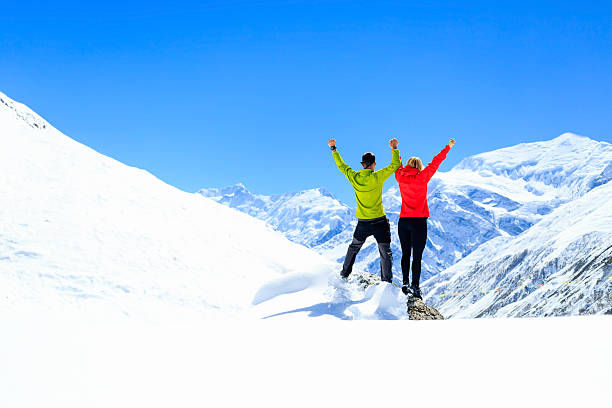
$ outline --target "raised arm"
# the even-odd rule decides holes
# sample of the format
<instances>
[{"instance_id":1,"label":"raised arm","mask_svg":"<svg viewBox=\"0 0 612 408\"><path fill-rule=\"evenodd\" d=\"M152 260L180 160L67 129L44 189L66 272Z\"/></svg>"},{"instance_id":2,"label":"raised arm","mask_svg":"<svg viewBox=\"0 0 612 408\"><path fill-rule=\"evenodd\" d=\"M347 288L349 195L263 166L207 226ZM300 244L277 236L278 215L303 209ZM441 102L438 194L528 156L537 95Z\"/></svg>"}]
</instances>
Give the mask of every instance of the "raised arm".
<instances>
[{"instance_id":1,"label":"raised arm","mask_svg":"<svg viewBox=\"0 0 612 408\"><path fill-rule=\"evenodd\" d=\"M400 164L398 168L394 172L396 180L399 182L399 178L398 177L401 172L404 166L403 165L403 163L400 155Z\"/></svg>"},{"instance_id":2,"label":"raised arm","mask_svg":"<svg viewBox=\"0 0 612 408\"><path fill-rule=\"evenodd\" d=\"M399 143L397 139L393 139L388 143L392 149L392 160L391 164L380 170L376 171L379 177L385 180L398 169L401 165L400 153L397 148Z\"/></svg>"},{"instance_id":3,"label":"raised arm","mask_svg":"<svg viewBox=\"0 0 612 408\"><path fill-rule=\"evenodd\" d=\"M332 155L335 162L339 170L349 179L357 173L356 171L352 170L350 166L349 166L344 162L336 148L336 139L331 139L327 142L332 151Z\"/></svg>"},{"instance_id":4,"label":"raised arm","mask_svg":"<svg viewBox=\"0 0 612 408\"><path fill-rule=\"evenodd\" d=\"M437 155L432 159L432 162L427 165L421 172L427 179L428 182L433 176L438 169L443 160L446 158L447 154L454 145L456 140L450 138L448 145Z\"/></svg>"}]
</instances>

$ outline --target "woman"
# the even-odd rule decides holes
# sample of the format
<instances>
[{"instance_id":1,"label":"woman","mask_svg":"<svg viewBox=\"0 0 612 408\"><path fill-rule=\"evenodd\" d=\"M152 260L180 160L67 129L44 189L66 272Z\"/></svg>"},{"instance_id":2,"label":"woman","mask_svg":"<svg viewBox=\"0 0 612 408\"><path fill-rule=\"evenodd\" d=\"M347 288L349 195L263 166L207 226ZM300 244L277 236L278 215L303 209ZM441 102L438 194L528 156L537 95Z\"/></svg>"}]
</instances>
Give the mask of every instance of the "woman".
<instances>
[{"instance_id":1,"label":"woman","mask_svg":"<svg viewBox=\"0 0 612 408\"><path fill-rule=\"evenodd\" d=\"M402 251L401 265L403 277L402 291L406 294L411 294L417 298L422 299L419 287L422 254L426 244L427 236L427 220L429 213L427 202L427 185L448 153L455 143L455 139L450 139L448 144L425 168L418 157L411 157L407 162L405 167L401 166L395 173L400 189L402 201L398 230ZM410 259L412 249L412 284L409 283Z\"/></svg>"}]
</instances>

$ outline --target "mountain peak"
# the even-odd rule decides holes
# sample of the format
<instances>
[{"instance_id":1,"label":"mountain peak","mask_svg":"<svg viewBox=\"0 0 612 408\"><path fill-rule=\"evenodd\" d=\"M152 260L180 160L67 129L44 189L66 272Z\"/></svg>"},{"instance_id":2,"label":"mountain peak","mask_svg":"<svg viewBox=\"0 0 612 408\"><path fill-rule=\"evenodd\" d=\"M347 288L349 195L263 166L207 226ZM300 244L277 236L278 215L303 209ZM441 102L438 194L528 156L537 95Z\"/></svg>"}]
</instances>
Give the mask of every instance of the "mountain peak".
<instances>
[{"instance_id":1,"label":"mountain peak","mask_svg":"<svg viewBox=\"0 0 612 408\"><path fill-rule=\"evenodd\" d=\"M336 198L332 192L331 192L327 189L323 187L318 187L313 190L317 191L320 195L331 198L336 199Z\"/></svg>"},{"instance_id":2,"label":"mountain peak","mask_svg":"<svg viewBox=\"0 0 612 408\"><path fill-rule=\"evenodd\" d=\"M237 193L242 194L251 195L251 194L244 184L240 183L236 183L238 184L230 185L218 188L205 188L198 191L197 193L201 194L208 197L213 196L233 195Z\"/></svg>"},{"instance_id":3,"label":"mountain peak","mask_svg":"<svg viewBox=\"0 0 612 408\"><path fill-rule=\"evenodd\" d=\"M535 174L543 174L547 179L554 174L559 175L553 180L542 180L548 185L550 181L557 185L563 182L570 185L572 180L577 177L581 179L586 175L598 176L609 162L612 154L612 145L569 132L566 132L553 139L538 142L524 143L479 154L464 159L454 168L476 171L484 171L516 179L517 178L531 179ZM590 159L585 161L585 157Z\"/></svg>"},{"instance_id":4,"label":"mountain peak","mask_svg":"<svg viewBox=\"0 0 612 408\"><path fill-rule=\"evenodd\" d=\"M566 132L551 140L552 141L579 141L583 142L591 139L587 137L570 132Z\"/></svg>"},{"instance_id":5,"label":"mountain peak","mask_svg":"<svg viewBox=\"0 0 612 408\"><path fill-rule=\"evenodd\" d=\"M231 186L226 187L226 189L235 191L236 192L246 193L250 193L249 191L244 184L239 182Z\"/></svg>"}]
</instances>

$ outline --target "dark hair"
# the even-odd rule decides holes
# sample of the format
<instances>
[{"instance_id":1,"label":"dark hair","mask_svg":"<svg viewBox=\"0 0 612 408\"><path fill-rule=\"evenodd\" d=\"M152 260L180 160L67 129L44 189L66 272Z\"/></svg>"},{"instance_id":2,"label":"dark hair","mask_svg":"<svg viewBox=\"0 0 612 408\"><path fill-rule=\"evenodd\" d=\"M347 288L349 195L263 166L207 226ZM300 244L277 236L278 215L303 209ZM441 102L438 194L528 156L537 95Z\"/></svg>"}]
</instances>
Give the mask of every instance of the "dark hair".
<instances>
[{"instance_id":1,"label":"dark hair","mask_svg":"<svg viewBox=\"0 0 612 408\"><path fill-rule=\"evenodd\" d=\"M375 164L375 155L369 151L362 156L362 160L361 163L364 167L365 168L371 166L374 162Z\"/></svg>"}]
</instances>

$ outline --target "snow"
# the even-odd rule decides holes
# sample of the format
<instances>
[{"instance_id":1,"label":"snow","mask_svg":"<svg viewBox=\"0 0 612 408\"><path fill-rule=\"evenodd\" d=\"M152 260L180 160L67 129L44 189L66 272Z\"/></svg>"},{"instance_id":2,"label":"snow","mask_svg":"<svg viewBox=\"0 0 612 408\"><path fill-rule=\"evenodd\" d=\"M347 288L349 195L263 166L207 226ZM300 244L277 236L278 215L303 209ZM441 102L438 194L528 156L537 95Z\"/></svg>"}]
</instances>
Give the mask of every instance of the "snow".
<instances>
[{"instance_id":1,"label":"snow","mask_svg":"<svg viewBox=\"0 0 612 408\"><path fill-rule=\"evenodd\" d=\"M0 107L1 136L3 148L0 152L0 203L2 222L0 233L0 272L4 307L15 307L24 302L38 302L47 306L69 304L86 307L102 303L123 313L148 313L160 304L197 309L204 314L221 311L231 314L249 307L252 298L262 284L285 273L323 269L332 270L334 265L303 247L287 241L282 235L267 228L264 223L195 194L185 193L162 182L144 170L126 166L70 139L48 125L44 128L31 126L20 117L37 117L29 109L0 95L3 103Z\"/></svg>"},{"instance_id":2,"label":"snow","mask_svg":"<svg viewBox=\"0 0 612 408\"><path fill-rule=\"evenodd\" d=\"M397 286L382 282L365 288L356 282L344 282L336 271L333 275L323 274L296 274L276 279L263 286L257 294L253 302L256 306L252 310L259 317L265 319L279 319L288 320L301 319L305 317L314 317L326 319L361 320L404 320L408 319L407 312L406 297Z\"/></svg>"},{"instance_id":3,"label":"snow","mask_svg":"<svg viewBox=\"0 0 612 408\"><path fill-rule=\"evenodd\" d=\"M463 160L456 168L480 172L485 171L516 180L521 179L528 183L532 183L535 190L552 191L556 188L577 197L582 195L595 186L609 181L609 175L604 174L609 164L609 158L612 151L612 146L607 143L593 141L589 138L571 133L565 133L550 141L530 143L525 143L487 153L479 154Z\"/></svg>"},{"instance_id":4,"label":"snow","mask_svg":"<svg viewBox=\"0 0 612 408\"><path fill-rule=\"evenodd\" d=\"M500 238L490 241L442 273L423 284L429 302L439 308L443 315L451 317L501 316L548 316L552 315L610 313L612 302L612 267L610 263L612 256L612 207L605 204L612 202L612 182L593 189L580 198L564 205L544 217L540 222L516 237ZM470 295L452 296L458 292L464 292ZM449 294L441 299L443 293ZM558 284L567 282L567 286Z\"/></svg>"},{"instance_id":5,"label":"snow","mask_svg":"<svg viewBox=\"0 0 612 408\"><path fill-rule=\"evenodd\" d=\"M152 322L144 322L135 317L108 317L93 319L89 314L37 315L0 313L3 329L0 346L0 407L145 407L258 406L281 407L410 405L433 406L511 407L521 405L549 407L605 406L612 396L610 389L612 354L609 350L610 317L527 319L485 319L426 322L357 322L349 324L319 320L302 321L221 323L202 320L188 323L162 319Z\"/></svg>"}]
</instances>

